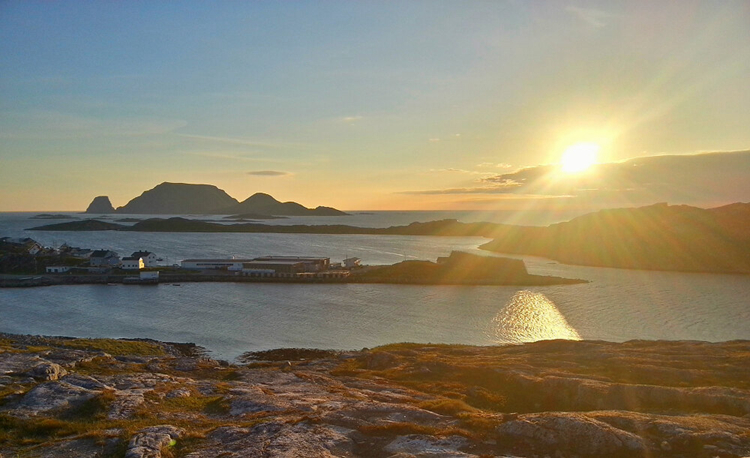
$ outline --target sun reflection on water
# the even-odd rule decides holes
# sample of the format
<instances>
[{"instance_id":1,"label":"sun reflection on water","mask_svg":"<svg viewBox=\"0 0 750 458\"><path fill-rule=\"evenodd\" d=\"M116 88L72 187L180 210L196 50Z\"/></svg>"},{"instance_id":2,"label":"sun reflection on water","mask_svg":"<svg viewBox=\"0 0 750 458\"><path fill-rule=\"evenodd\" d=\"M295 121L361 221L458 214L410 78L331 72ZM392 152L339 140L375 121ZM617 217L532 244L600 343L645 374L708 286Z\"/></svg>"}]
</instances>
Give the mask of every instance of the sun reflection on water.
<instances>
[{"instance_id":1,"label":"sun reflection on water","mask_svg":"<svg viewBox=\"0 0 750 458\"><path fill-rule=\"evenodd\" d=\"M497 343L519 343L555 339L581 340L580 336L575 329L571 327L552 301L542 294L529 291L518 291L505 307L493 318L491 325L491 339Z\"/></svg>"}]
</instances>

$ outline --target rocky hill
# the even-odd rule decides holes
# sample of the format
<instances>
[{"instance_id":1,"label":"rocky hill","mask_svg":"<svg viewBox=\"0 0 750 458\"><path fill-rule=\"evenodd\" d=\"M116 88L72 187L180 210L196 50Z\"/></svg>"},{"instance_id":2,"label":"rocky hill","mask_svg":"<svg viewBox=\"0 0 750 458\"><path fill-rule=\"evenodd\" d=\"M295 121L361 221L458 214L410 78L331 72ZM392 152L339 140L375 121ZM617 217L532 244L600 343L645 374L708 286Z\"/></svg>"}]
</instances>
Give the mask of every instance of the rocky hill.
<instances>
[{"instance_id":1,"label":"rocky hill","mask_svg":"<svg viewBox=\"0 0 750 458\"><path fill-rule=\"evenodd\" d=\"M346 213L330 207L319 206L313 209L307 208L295 202L281 202L269 195L264 193L256 193L244 201L231 207L218 209L213 213L226 214L247 214L285 216L341 216L346 215Z\"/></svg>"},{"instance_id":2,"label":"rocky hill","mask_svg":"<svg viewBox=\"0 0 750 458\"><path fill-rule=\"evenodd\" d=\"M133 199L124 206L117 209L117 213L136 214L201 214L210 213L217 209L235 205L239 202L224 191L212 185L175 183L164 182Z\"/></svg>"},{"instance_id":3,"label":"rocky hill","mask_svg":"<svg viewBox=\"0 0 750 458\"><path fill-rule=\"evenodd\" d=\"M319 206L315 208L307 208L295 202L280 202L268 194L257 193L240 203L224 191L213 185L164 182L134 198L124 206L113 209L108 197L100 196L94 199L85 213L157 214L174 214L178 215L193 214L249 214L259 219L275 216L341 216L347 213L329 207Z\"/></svg>"},{"instance_id":4,"label":"rocky hill","mask_svg":"<svg viewBox=\"0 0 750 458\"><path fill-rule=\"evenodd\" d=\"M237 365L205 358L195 346L144 341L52 338L0 335L0 456L168 458L315 456L544 457L741 457L750 455L750 341L720 343L631 341L626 343L550 341L514 346L485 347L401 344L353 352L284 349L248 354Z\"/></svg>"},{"instance_id":5,"label":"rocky hill","mask_svg":"<svg viewBox=\"0 0 750 458\"><path fill-rule=\"evenodd\" d=\"M114 213L115 211L108 197L109 196L97 196L91 203L88 207L85 213L106 214Z\"/></svg>"},{"instance_id":6,"label":"rocky hill","mask_svg":"<svg viewBox=\"0 0 750 458\"><path fill-rule=\"evenodd\" d=\"M493 241L483 245L483 249L497 252L523 254L547 257L565 263L595 266L659 270L734 273L750 273L750 203L739 203L708 210L682 205L659 204L645 207L604 210L545 227L506 227Z\"/></svg>"}]
</instances>

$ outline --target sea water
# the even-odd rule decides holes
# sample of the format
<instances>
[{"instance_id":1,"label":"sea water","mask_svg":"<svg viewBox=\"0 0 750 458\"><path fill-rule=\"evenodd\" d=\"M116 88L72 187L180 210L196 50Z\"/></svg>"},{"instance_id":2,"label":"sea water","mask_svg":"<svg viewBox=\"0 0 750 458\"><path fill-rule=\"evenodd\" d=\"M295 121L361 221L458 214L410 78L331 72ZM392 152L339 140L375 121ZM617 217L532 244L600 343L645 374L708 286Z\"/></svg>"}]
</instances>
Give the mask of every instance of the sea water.
<instances>
[{"instance_id":1,"label":"sea water","mask_svg":"<svg viewBox=\"0 0 750 458\"><path fill-rule=\"evenodd\" d=\"M587 284L535 287L441 286L338 284L256 284L206 283L162 284L158 286L90 285L10 289L0 289L0 332L89 337L136 337L195 343L206 347L217 358L231 359L246 351L283 347L356 349L396 342L460 343L486 345L558 338L622 341L633 339L687 339L717 341L750 338L750 276L662 272L571 266L540 258L523 257L530 273L589 280ZM349 256L358 256L367 264L388 264L409 259L433 260L456 250L488 255L477 247L488 240L480 237L385 236L289 234L218 234L118 232L53 232L27 231L23 229L55 221L30 220L31 214L0 214L0 236L29 236L45 245L68 244L81 247L114 249L124 256L141 249L152 251L170 264L189 257L284 255L330 256L334 262ZM399 217L363 214L357 217L379 227L425 215L398 213Z\"/></svg>"}]
</instances>

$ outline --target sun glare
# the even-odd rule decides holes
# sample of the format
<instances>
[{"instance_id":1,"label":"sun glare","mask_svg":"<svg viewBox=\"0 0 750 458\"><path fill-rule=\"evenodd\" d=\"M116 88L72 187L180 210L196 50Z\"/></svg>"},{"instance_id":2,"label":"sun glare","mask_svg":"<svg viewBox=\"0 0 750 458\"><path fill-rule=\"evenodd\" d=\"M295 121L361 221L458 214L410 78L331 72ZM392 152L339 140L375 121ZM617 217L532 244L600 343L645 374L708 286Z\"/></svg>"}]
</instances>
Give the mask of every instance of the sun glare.
<instances>
[{"instance_id":1,"label":"sun glare","mask_svg":"<svg viewBox=\"0 0 750 458\"><path fill-rule=\"evenodd\" d=\"M588 142L586 143L577 143L568 147L564 152L561 159L561 170L567 173L578 173L586 170L597 162L597 155L601 147L597 144Z\"/></svg>"}]
</instances>

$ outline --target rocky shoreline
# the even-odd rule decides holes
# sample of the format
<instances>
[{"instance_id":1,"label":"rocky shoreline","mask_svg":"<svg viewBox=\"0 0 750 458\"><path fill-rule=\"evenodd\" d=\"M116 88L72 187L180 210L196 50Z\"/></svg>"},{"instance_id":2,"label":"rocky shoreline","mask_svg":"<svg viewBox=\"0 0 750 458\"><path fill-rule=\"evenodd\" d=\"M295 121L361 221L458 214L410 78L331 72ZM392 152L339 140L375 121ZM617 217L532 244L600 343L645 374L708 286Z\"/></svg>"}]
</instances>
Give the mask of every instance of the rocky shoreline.
<instances>
[{"instance_id":1,"label":"rocky shoreline","mask_svg":"<svg viewBox=\"0 0 750 458\"><path fill-rule=\"evenodd\" d=\"M0 457L142 457L387 456L460 457L483 456L528 457L741 457L750 455L750 341L720 343L649 341L614 343L595 341L548 341L516 346L485 347L403 344L346 352L288 349L247 354L237 363L212 360L193 345L137 340L80 339L0 334Z\"/></svg>"}]
</instances>

